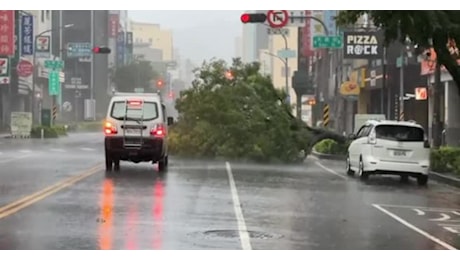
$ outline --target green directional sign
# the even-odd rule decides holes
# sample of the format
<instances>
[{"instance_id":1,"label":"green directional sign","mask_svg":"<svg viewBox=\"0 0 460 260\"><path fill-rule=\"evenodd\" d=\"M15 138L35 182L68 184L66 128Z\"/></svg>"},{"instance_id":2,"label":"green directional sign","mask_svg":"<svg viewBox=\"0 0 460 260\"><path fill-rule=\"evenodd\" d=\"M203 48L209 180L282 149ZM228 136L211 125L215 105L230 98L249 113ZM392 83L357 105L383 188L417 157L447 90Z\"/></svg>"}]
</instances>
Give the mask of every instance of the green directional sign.
<instances>
[{"instance_id":1,"label":"green directional sign","mask_svg":"<svg viewBox=\"0 0 460 260\"><path fill-rule=\"evenodd\" d=\"M49 80L48 78L49 84L49 95L52 96L54 95L57 96L60 94L60 81L59 72L57 71L51 70L53 71L49 71Z\"/></svg>"},{"instance_id":2,"label":"green directional sign","mask_svg":"<svg viewBox=\"0 0 460 260\"><path fill-rule=\"evenodd\" d=\"M44 62L45 68L56 70L65 68L64 67L64 61L60 60L45 60L45 64Z\"/></svg>"},{"instance_id":3,"label":"green directional sign","mask_svg":"<svg viewBox=\"0 0 460 260\"><path fill-rule=\"evenodd\" d=\"M320 35L322 36L314 36L313 39L313 48L319 49L322 48L332 48L337 49L342 48L343 40L342 36L324 36Z\"/></svg>"}]
</instances>

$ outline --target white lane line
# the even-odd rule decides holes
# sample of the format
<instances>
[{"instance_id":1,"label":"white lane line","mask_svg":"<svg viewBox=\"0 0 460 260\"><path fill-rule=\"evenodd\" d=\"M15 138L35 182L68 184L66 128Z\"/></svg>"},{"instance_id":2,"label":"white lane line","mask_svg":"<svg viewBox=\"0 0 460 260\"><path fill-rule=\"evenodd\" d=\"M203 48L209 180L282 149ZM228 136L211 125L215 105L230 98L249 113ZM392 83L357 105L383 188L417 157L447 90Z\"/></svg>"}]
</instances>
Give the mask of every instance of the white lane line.
<instances>
[{"instance_id":1,"label":"white lane line","mask_svg":"<svg viewBox=\"0 0 460 260\"><path fill-rule=\"evenodd\" d=\"M426 212L440 212L453 211L457 211L460 209L448 208L442 208L428 207L422 206L408 205L404 205L386 204L378 204L381 206L385 207L400 208L407 209L411 209L415 208L423 210Z\"/></svg>"},{"instance_id":2,"label":"white lane line","mask_svg":"<svg viewBox=\"0 0 460 260\"><path fill-rule=\"evenodd\" d=\"M252 250L251 244L250 242L250 238L242 211L241 206L234 179L232 172L231 166L229 162L226 162L226 168L229 180L229 182L233 203L234 211L236 216L238 227L241 245L243 250Z\"/></svg>"},{"instance_id":3,"label":"white lane line","mask_svg":"<svg viewBox=\"0 0 460 260\"><path fill-rule=\"evenodd\" d=\"M50 151L55 152L65 152L65 150L63 149L57 148L54 148L50 149Z\"/></svg>"},{"instance_id":4,"label":"white lane line","mask_svg":"<svg viewBox=\"0 0 460 260\"><path fill-rule=\"evenodd\" d=\"M425 212L421 210L417 209L413 209L417 214L418 215L420 216L425 215Z\"/></svg>"},{"instance_id":5,"label":"white lane line","mask_svg":"<svg viewBox=\"0 0 460 260\"><path fill-rule=\"evenodd\" d=\"M83 147L79 148L84 151L93 151L96 149L93 148Z\"/></svg>"},{"instance_id":6,"label":"white lane line","mask_svg":"<svg viewBox=\"0 0 460 260\"><path fill-rule=\"evenodd\" d=\"M420 234L447 249L452 250L456 250L458 249L449 244L430 234L420 229L394 214L380 206L376 204L371 204L377 209L391 217L407 227Z\"/></svg>"},{"instance_id":7,"label":"white lane line","mask_svg":"<svg viewBox=\"0 0 460 260\"><path fill-rule=\"evenodd\" d=\"M454 211L452 211L453 214L458 215L460 216L460 212Z\"/></svg>"},{"instance_id":8,"label":"white lane line","mask_svg":"<svg viewBox=\"0 0 460 260\"><path fill-rule=\"evenodd\" d=\"M341 174L340 174L333 170L321 164L320 162L316 161L315 164L323 169L328 172L335 175L340 177L344 179L347 179L347 177Z\"/></svg>"},{"instance_id":9,"label":"white lane line","mask_svg":"<svg viewBox=\"0 0 460 260\"><path fill-rule=\"evenodd\" d=\"M32 154L25 154L27 155L17 156L16 157L3 160L0 160L0 164L9 162L22 159L28 157L32 156L30 155Z\"/></svg>"},{"instance_id":10,"label":"white lane line","mask_svg":"<svg viewBox=\"0 0 460 260\"><path fill-rule=\"evenodd\" d=\"M33 151L29 150L21 150L18 152L25 153L30 153Z\"/></svg>"},{"instance_id":11,"label":"white lane line","mask_svg":"<svg viewBox=\"0 0 460 260\"><path fill-rule=\"evenodd\" d=\"M430 219L430 221L446 221L450 219L450 216L444 213L440 213L441 217L439 218L434 219Z\"/></svg>"}]
</instances>

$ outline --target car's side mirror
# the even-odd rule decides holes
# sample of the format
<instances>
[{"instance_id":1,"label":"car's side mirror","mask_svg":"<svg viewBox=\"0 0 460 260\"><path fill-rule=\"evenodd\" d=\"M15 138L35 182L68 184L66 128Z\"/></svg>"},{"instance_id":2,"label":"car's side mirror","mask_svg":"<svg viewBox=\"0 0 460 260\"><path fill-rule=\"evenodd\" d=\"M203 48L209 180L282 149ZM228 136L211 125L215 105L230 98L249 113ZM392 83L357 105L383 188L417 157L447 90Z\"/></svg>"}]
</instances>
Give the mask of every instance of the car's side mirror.
<instances>
[{"instance_id":1,"label":"car's side mirror","mask_svg":"<svg viewBox=\"0 0 460 260\"><path fill-rule=\"evenodd\" d=\"M357 136L356 135L352 133L353 134L349 134L348 138L351 140L357 139L356 138Z\"/></svg>"},{"instance_id":2,"label":"car's side mirror","mask_svg":"<svg viewBox=\"0 0 460 260\"><path fill-rule=\"evenodd\" d=\"M167 117L167 125L170 126L174 124L174 118L172 117Z\"/></svg>"}]
</instances>

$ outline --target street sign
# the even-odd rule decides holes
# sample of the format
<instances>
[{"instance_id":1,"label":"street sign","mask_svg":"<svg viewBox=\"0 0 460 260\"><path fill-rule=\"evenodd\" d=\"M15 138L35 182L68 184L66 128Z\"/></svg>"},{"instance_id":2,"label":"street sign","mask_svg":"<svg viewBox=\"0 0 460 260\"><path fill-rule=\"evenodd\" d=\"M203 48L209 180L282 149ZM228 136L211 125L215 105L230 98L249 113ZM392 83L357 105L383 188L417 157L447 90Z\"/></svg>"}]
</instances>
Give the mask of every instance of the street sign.
<instances>
[{"instance_id":1,"label":"street sign","mask_svg":"<svg viewBox=\"0 0 460 260\"><path fill-rule=\"evenodd\" d=\"M289 17L288 22L286 26L293 27L303 27L305 26L308 19L306 18L307 14L304 10L289 10L288 12L287 10Z\"/></svg>"},{"instance_id":2,"label":"street sign","mask_svg":"<svg viewBox=\"0 0 460 260\"><path fill-rule=\"evenodd\" d=\"M289 29L287 28L267 28L267 34L270 35L283 35L288 36L289 34Z\"/></svg>"},{"instance_id":3,"label":"street sign","mask_svg":"<svg viewBox=\"0 0 460 260\"><path fill-rule=\"evenodd\" d=\"M48 75L49 75L49 80L48 78L49 84L49 94L50 96L57 95L55 96L59 95L60 91L60 84L59 73L60 72L52 70L54 71L50 71Z\"/></svg>"},{"instance_id":4,"label":"street sign","mask_svg":"<svg viewBox=\"0 0 460 260\"><path fill-rule=\"evenodd\" d=\"M72 105L69 101L65 101L62 106L64 111L67 112L71 112L72 110Z\"/></svg>"},{"instance_id":5,"label":"street sign","mask_svg":"<svg viewBox=\"0 0 460 260\"><path fill-rule=\"evenodd\" d=\"M427 94L427 88L423 87L417 87L419 88L415 88L415 99L418 100L427 100L428 95Z\"/></svg>"},{"instance_id":6,"label":"street sign","mask_svg":"<svg viewBox=\"0 0 460 260\"><path fill-rule=\"evenodd\" d=\"M277 52L277 56L279 56L279 57L284 59L287 58L295 58L297 55L297 51L288 49L282 49L284 50L280 50Z\"/></svg>"},{"instance_id":7,"label":"street sign","mask_svg":"<svg viewBox=\"0 0 460 260\"><path fill-rule=\"evenodd\" d=\"M71 84L76 85L81 85L82 83L82 79L78 77L72 77L71 80Z\"/></svg>"},{"instance_id":8,"label":"street sign","mask_svg":"<svg viewBox=\"0 0 460 260\"><path fill-rule=\"evenodd\" d=\"M1 57L0 60L0 85L3 84L9 84L10 82L10 59L7 57Z\"/></svg>"},{"instance_id":9,"label":"street sign","mask_svg":"<svg viewBox=\"0 0 460 260\"><path fill-rule=\"evenodd\" d=\"M313 48L319 49L320 48L331 48L338 49L342 48L343 41L342 36L327 36L319 35L317 36L313 36Z\"/></svg>"},{"instance_id":10,"label":"street sign","mask_svg":"<svg viewBox=\"0 0 460 260\"><path fill-rule=\"evenodd\" d=\"M91 57L92 55L92 46L90 42L71 42L67 44L67 56L70 57Z\"/></svg>"},{"instance_id":11,"label":"street sign","mask_svg":"<svg viewBox=\"0 0 460 260\"><path fill-rule=\"evenodd\" d=\"M58 70L64 68L64 61L60 60L45 60L44 64L45 68L49 69Z\"/></svg>"},{"instance_id":12,"label":"street sign","mask_svg":"<svg viewBox=\"0 0 460 260\"><path fill-rule=\"evenodd\" d=\"M17 66L17 70L18 76L23 77L28 77L32 75L33 73L33 64L27 60L20 60Z\"/></svg>"},{"instance_id":13,"label":"street sign","mask_svg":"<svg viewBox=\"0 0 460 260\"><path fill-rule=\"evenodd\" d=\"M267 13L267 20L271 28L280 28L286 26L288 22L289 16L287 11L285 10L269 10Z\"/></svg>"},{"instance_id":14,"label":"street sign","mask_svg":"<svg viewBox=\"0 0 460 260\"><path fill-rule=\"evenodd\" d=\"M36 40L35 47L36 57L49 58L50 56L50 45L51 47L50 40L50 36L39 36L41 37L37 37Z\"/></svg>"}]
</instances>

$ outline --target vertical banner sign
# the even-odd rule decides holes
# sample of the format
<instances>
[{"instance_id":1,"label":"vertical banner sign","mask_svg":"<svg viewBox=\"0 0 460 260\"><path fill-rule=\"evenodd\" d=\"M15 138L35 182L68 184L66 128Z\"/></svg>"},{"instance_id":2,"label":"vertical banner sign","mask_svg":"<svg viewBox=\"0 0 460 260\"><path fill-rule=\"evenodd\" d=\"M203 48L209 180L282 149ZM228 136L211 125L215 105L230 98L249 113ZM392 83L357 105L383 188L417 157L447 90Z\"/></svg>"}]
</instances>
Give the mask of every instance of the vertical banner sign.
<instances>
[{"instance_id":1,"label":"vertical banner sign","mask_svg":"<svg viewBox=\"0 0 460 260\"><path fill-rule=\"evenodd\" d=\"M15 26L15 11L4 10L0 10L0 55L5 56L14 56L14 46L15 42L14 38Z\"/></svg>"},{"instance_id":2,"label":"vertical banner sign","mask_svg":"<svg viewBox=\"0 0 460 260\"><path fill-rule=\"evenodd\" d=\"M125 49L125 34L123 31L118 33L117 42L117 65L120 67L124 65Z\"/></svg>"},{"instance_id":3,"label":"vertical banner sign","mask_svg":"<svg viewBox=\"0 0 460 260\"><path fill-rule=\"evenodd\" d=\"M304 57L310 57L314 56L314 50L312 44L312 36L311 23L311 19L306 19L305 24L305 26L301 29L303 30L302 35L302 52ZM311 16L311 11L306 9L305 14L307 16Z\"/></svg>"},{"instance_id":4,"label":"vertical banner sign","mask_svg":"<svg viewBox=\"0 0 460 260\"><path fill-rule=\"evenodd\" d=\"M109 17L109 37L112 38L117 38L119 29L119 15L117 14L110 14Z\"/></svg>"},{"instance_id":5,"label":"vertical banner sign","mask_svg":"<svg viewBox=\"0 0 460 260\"><path fill-rule=\"evenodd\" d=\"M133 32L127 32L126 37L126 48L128 60L128 62L130 62L132 61L133 53Z\"/></svg>"},{"instance_id":6,"label":"vertical banner sign","mask_svg":"<svg viewBox=\"0 0 460 260\"><path fill-rule=\"evenodd\" d=\"M36 42L35 50L36 54L37 57L46 58L50 58L50 46L51 48L50 40L50 36L39 36L41 37L37 37Z\"/></svg>"},{"instance_id":7,"label":"vertical banner sign","mask_svg":"<svg viewBox=\"0 0 460 260\"><path fill-rule=\"evenodd\" d=\"M15 50L14 51L14 55L12 59L10 60L11 64L11 66L15 66L19 61L20 53L20 46L21 36L20 32L21 26L21 16L19 11L15 11L15 16L14 43Z\"/></svg>"},{"instance_id":8,"label":"vertical banner sign","mask_svg":"<svg viewBox=\"0 0 460 260\"><path fill-rule=\"evenodd\" d=\"M0 57L0 85L5 84L9 84L10 80L10 62L9 57L3 56L4 57Z\"/></svg>"},{"instance_id":9,"label":"vertical banner sign","mask_svg":"<svg viewBox=\"0 0 460 260\"><path fill-rule=\"evenodd\" d=\"M26 15L21 17L21 33L20 46L21 55L25 56L26 55L33 55L33 16L30 16Z\"/></svg>"}]
</instances>

